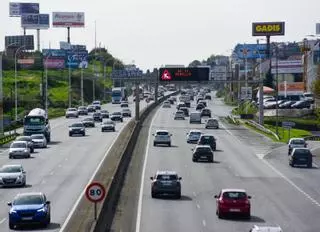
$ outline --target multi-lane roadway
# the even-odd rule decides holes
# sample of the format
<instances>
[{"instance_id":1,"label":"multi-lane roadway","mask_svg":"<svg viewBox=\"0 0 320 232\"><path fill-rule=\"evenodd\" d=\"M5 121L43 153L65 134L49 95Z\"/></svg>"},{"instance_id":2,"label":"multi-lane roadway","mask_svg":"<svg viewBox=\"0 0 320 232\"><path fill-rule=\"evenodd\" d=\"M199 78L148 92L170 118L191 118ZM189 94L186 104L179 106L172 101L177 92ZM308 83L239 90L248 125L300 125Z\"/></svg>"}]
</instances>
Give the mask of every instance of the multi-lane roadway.
<instances>
[{"instance_id":1,"label":"multi-lane roadway","mask_svg":"<svg viewBox=\"0 0 320 232\"><path fill-rule=\"evenodd\" d=\"M86 137L69 137L68 132L68 126L74 122L80 121L87 116L81 116L78 118L71 118L67 119L63 117L51 120L52 134L52 142L48 144L48 148L44 149L35 149L35 153L32 153L32 158L28 159L19 159L9 160L8 155L8 151L2 151L0 154L0 166L7 164L22 164L27 173L27 186L24 188L0 188L0 232L9 231L8 224L8 209L7 202L11 201L17 193L40 191L46 194L52 204L51 219L52 222L46 230L53 231L59 231L65 222L68 215L102 159L115 140L122 129L131 118L125 118L124 123L116 123L116 132L101 132L100 123L96 123L96 128L86 128ZM121 111L120 105L107 104L102 107L110 112ZM132 117L135 117L135 103L129 97L129 107L132 112ZM148 105L145 101L140 101L140 110Z\"/></svg>"},{"instance_id":2,"label":"multi-lane roadway","mask_svg":"<svg viewBox=\"0 0 320 232\"><path fill-rule=\"evenodd\" d=\"M219 123L223 126L216 130L210 130L204 129L204 124L189 124L188 120L174 120L173 115L176 110L174 106L171 108L159 108L152 121L150 128L141 185L142 190L140 196L137 212L136 232L178 231L189 232L200 231L204 232L221 231L248 231L254 225L280 225L284 231L297 232L320 232L320 216L320 171L315 161L313 169L299 168L293 168L288 166L287 148L285 144L276 144L262 136L241 127ZM216 216L216 204L214 196L223 188L244 188L252 197L251 203L252 211L250 220L236 218L220 219ZM158 170L174 170L182 177L182 196L181 200L171 199L151 199L150 177ZM214 163L193 163L191 157L191 149L194 145L186 143L186 133L191 129L199 129L203 132L215 135L217 139L217 149ZM172 135L172 147L154 147L152 134L158 129L167 129ZM225 116L230 113L231 108L223 104L220 100L213 98L208 106L216 117ZM191 105L194 111L195 102Z\"/></svg>"}]
</instances>

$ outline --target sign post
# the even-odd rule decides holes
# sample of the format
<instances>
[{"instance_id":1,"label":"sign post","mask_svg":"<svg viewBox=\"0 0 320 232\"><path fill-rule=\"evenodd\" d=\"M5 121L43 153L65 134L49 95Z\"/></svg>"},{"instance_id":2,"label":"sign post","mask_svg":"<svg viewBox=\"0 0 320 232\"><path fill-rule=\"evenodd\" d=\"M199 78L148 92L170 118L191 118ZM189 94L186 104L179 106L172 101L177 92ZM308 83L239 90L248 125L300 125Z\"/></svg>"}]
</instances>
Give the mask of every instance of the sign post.
<instances>
[{"instance_id":1,"label":"sign post","mask_svg":"<svg viewBox=\"0 0 320 232\"><path fill-rule=\"evenodd\" d=\"M295 126L295 122L285 121L283 121L282 124L283 129L288 129L288 140L290 140L291 136L291 128ZM283 132L283 138L284 136L284 130Z\"/></svg>"},{"instance_id":2,"label":"sign post","mask_svg":"<svg viewBox=\"0 0 320 232\"><path fill-rule=\"evenodd\" d=\"M94 203L94 220L97 220L97 203L102 201L104 198L106 194L106 191L104 187L101 183L97 182L93 182L87 186L86 189L85 194L86 192L86 198L90 201Z\"/></svg>"}]
</instances>

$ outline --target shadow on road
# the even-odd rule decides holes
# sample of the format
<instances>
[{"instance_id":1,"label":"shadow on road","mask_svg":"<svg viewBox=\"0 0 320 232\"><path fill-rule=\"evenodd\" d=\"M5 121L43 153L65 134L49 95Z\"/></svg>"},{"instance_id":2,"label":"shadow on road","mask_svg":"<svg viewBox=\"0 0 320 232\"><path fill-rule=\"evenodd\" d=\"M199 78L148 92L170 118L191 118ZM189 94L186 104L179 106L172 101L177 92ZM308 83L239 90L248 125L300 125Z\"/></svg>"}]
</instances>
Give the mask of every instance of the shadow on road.
<instances>
[{"instance_id":1,"label":"shadow on road","mask_svg":"<svg viewBox=\"0 0 320 232\"><path fill-rule=\"evenodd\" d=\"M57 145L61 143L61 141L51 141L51 142L47 144L49 145Z\"/></svg>"},{"instance_id":2,"label":"shadow on road","mask_svg":"<svg viewBox=\"0 0 320 232\"><path fill-rule=\"evenodd\" d=\"M242 217L238 215L230 215L226 217L225 218L225 219L235 221L242 222L259 223L264 223L267 222L263 219L257 216L255 216L251 215L250 219L243 217Z\"/></svg>"},{"instance_id":3,"label":"shadow on road","mask_svg":"<svg viewBox=\"0 0 320 232\"><path fill-rule=\"evenodd\" d=\"M156 198L160 200L164 200L179 201L192 201L192 198L188 196L184 195L183 196L182 194L180 199L178 199L174 196L171 196L167 195L169 196L163 195L165 196L159 196Z\"/></svg>"},{"instance_id":4,"label":"shadow on road","mask_svg":"<svg viewBox=\"0 0 320 232\"><path fill-rule=\"evenodd\" d=\"M22 226L17 228L16 226L15 230L18 231L44 231L48 230L59 229L61 227L59 223L51 223L47 226L49 227L37 226Z\"/></svg>"}]
</instances>

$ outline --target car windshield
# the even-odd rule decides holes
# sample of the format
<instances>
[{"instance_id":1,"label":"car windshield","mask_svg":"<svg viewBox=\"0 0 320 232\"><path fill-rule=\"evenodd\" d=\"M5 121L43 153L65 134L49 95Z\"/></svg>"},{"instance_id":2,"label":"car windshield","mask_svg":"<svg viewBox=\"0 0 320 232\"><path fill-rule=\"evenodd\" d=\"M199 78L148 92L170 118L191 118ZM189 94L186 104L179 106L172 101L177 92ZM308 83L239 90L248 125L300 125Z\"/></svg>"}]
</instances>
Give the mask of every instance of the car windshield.
<instances>
[{"instance_id":1,"label":"car windshield","mask_svg":"<svg viewBox=\"0 0 320 232\"><path fill-rule=\"evenodd\" d=\"M12 143L10 147L13 148L26 148L26 144L24 143L14 143L16 142Z\"/></svg>"},{"instance_id":2,"label":"car windshield","mask_svg":"<svg viewBox=\"0 0 320 232\"><path fill-rule=\"evenodd\" d=\"M164 175L160 174L162 175L157 175L157 180L169 181L168 180L170 181L179 179L178 178L177 175Z\"/></svg>"},{"instance_id":3,"label":"car windshield","mask_svg":"<svg viewBox=\"0 0 320 232\"><path fill-rule=\"evenodd\" d=\"M157 132L157 135L165 136L168 135L168 132L160 131L162 132Z\"/></svg>"},{"instance_id":4,"label":"car windshield","mask_svg":"<svg viewBox=\"0 0 320 232\"><path fill-rule=\"evenodd\" d=\"M208 123L216 123L218 121L214 119L210 119L212 120L208 120Z\"/></svg>"},{"instance_id":5,"label":"car windshield","mask_svg":"<svg viewBox=\"0 0 320 232\"><path fill-rule=\"evenodd\" d=\"M74 123L76 124L72 124L71 127L83 127L83 124L79 123Z\"/></svg>"},{"instance_id":6,"label":"car windshield","mask_svg":"<svg viewBox=\"0 0 320 232\"><path fill-rule=\"evenodd\" d=\"M44 139L44 136L42 135L32 135L31 138L34 139Z\"/></svg>"},{"instance_id":7,"label":"car windshield","mask_svg":"<svg viewBox=\"0 0 320 232\"><path fill-rule=\"evenodd\" d=\"M296 140L292 140L291 143L297 145L304 145L305 144L305 140L300 139L298 140L297 138Z\"/></svg>"},{"instance_id":8,"label":"car windshield","mask_svg":"<svg viewBox=\"0 0 320 232\"><path fill-rule=\"evenodd\" d=\"M17 166L5 166L0 169L0 173L16 173L21 172L21 167Z\"/></svg>"},{"instance_id":9,"label":"car windshield","mask_svg":"<svg viewBox=\"0 0 320 232\"><path fill-rule=\"evenodd\" d=\"M27 116L24 121L24 124L27 125L43 125L45 121L44 118L45 117L38 117L34 116L30 117L32 116L29 117Z\"/></svg>"},{"instance_id":10,"label":"car windshield","mask_svg":"<svg viewBox=\"0 0 320 232\"><path fill-rule=\"evenodd\" d=\"M245 199L247 196L245 192L239 192L233 191L231 192L224 192L223 194L223 198L228 199Z\"/></svg>"},{"instance_id":11,"label":"car windshield","mask_svg":"<svg viewBox=\"0 0 320 232\"><path fill-rule=\"evenodd\" d=\"M27 195L25 196L20 196L15 199L14 198L13 205L36 205L43 204L43 202L42 198L38 195Z\"/></svg>"},{"instance_id":12,"label":"car windshield","mask_svg":"<svg viewBox=\"0 0 320 232\"><path fill-rule=\"evenodd\" d=\"M201 134L201 132L198 132L192 131L191 130L190 135L195 136L193 135L200 136Z\"/></svg>"}]
</instances>

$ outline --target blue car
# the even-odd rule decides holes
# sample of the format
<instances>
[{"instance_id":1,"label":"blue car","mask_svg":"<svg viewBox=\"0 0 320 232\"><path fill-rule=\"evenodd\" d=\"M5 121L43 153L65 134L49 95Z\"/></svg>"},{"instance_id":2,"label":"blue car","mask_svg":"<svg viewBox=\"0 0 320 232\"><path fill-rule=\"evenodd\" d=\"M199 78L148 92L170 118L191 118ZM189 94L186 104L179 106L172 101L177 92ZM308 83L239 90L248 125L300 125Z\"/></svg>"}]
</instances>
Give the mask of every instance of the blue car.
<instances>
[{"instance_id":1,"label":"blue car","mask_svg":"<svg viewBox=\"0 0 320 232\"><path fill-rule=\"evenodd\" d=\"M13 230L16 226L31 225L39 225L47 227L50 223L51 218L50 215L50 201L48 201L44 193L36 192L38 193L24 193L16 195L13 201L7 204L11 207L9 213L9 228Z\"/></svg>"}]
</instances>

